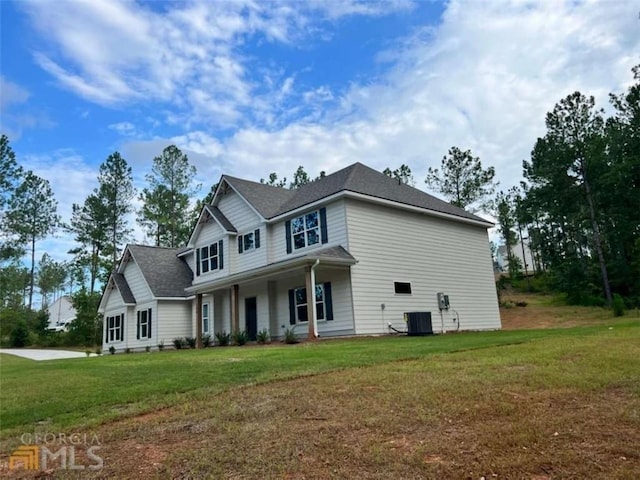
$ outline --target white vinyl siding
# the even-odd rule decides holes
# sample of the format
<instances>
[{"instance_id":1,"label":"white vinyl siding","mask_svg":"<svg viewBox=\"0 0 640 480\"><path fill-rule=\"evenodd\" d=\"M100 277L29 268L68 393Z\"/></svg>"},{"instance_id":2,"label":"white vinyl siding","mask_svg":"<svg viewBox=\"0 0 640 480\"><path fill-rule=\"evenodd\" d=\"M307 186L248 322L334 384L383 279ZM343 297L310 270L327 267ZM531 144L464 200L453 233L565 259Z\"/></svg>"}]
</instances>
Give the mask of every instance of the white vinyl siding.
<instances>
[{"instance_id":1,"label":"white vinyl siding","mask_svg":"<svg viewBox=\"0 0 640 480\"><path fill-rule=\"evenodd\" d=\"M121 295L118 289L114 287L107 292L108 298L105 307L105 312L111 312L120 309L124 308L124 303Z\"/></svg>"},{"instance_id":2,"label":"white vinyl siding","mask_svg":"<svg viewBox=\"0 0 640 480\"><path fill-rule=\"evenodd\" d=\"M140 304L152 300L152 294L137 264L131 259L127 264L123 272L129 286L137 304Z\"/></svg>"},{"instance_id":3,"label":"white vinyl siding","mask_svg":"<svg viewBox=\"0 0 640 480\"><path fill-rule=\"evenodd\" d=\"M246 231L250 231L253 227L261 222L261 217L237 194L230 189L226 194L220 196L217 205L219 209L233 225L239 233Z\"/></svg>"},{"instance_id":4,"label":"white vinyl siding","mask_svg":"<svg viewBox=\"0 0 640 480\"><path fill-rule=\"evenodd\" d=\"M195 337L195 332L192 328L192 312L191 301L161 301L157 302L157 307L154 311L153 330L152 334L154 341L153 346L157 345L160 341L164 340L165 347L172 347L174 338L181 337Z\"/></svg>"},{"instance_id":5,"label":"white vinyl siding","mask_svg":"<svg viewBox=\"0 0 640 480\"><path fill-rule=\"evenodd\" d=\"M289 255L286 250L286 220L281 221L271 226L267 233L268 241L268 261L271 263L301 255L317 250L334 246L341 245L348 249L348 245L346 227L345 204L343 200L339 200L322 206L326 207L327 233L327 243L323 244L319 242L315 245L307 247L297 250L292 247L292 251ZM320 207L317 207L302 211L291 217L294 218L306 213L318 211Z\"/></svg>"},{"instance_id":6,"label":"white vinyl siding","mask_svg":"<svg viewBox=\"0 0 640 480\"><path fill-rule=\"evenodd\" d=\"M201 246L209 244L222 238L225 234L223 230L215 220L212 218L205 223L201 225L196 239L195 239L194 245Z\"/></svg>"},{"instance_id":7,"label":"white vinyl siding","mask_svg":"<svg viewBox=\"0 0 640 480\"><path fill-rule=\"evenodd\" d=\"M237 238L233 250L234 273L238 273L260 267L266 265L267 261L267 251L265 229L265 225L255 224L252 227L241 233L253 233L255 236L255 230L260 230L260 247L245 251L243 248L243 253L238 252Z\"/></svg>"},{"instance_id":8,"label":"white vinyl siding","mask_svg":"<svg viewBox=\"0 0 640 480\"><path fill-rule=\"evenodd\" d=\"M391 322L395 328L404 330L406 326L403 317L403 312L420 311L431 311L434 332L442 331L440 313L437 302L437 292L443 292L449 296L452 309L443 313L444 328L448 331L456 329L454 309L460 315L460 329L467 330L497 329L501 327L487 232L484 228L438 218L423 214L399 210L349 199L347 206L350 252L359 262L351 268L356 334L371 334L388 333L387 323ZM412 295L394 293L394 282L411 282Z\"/></svg>"},{"instance_id":9,"label":"white vinyl siding","mask_svg":"<svg viewBox=\"0 0 640 480\"><path fill-rule=\"evenodd\" d=\"M225 290L217 293L213 296L213 305L214 333L222 332L231 333L230 316L230 306L229 291Z\"/></svg>"}]
</instances>

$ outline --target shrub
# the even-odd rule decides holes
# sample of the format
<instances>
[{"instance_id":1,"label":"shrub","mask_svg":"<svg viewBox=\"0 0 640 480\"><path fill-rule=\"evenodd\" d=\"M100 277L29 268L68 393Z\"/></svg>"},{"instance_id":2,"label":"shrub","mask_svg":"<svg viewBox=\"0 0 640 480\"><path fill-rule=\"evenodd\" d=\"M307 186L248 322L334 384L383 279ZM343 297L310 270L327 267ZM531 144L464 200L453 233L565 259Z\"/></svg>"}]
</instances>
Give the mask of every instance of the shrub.
<instances>
[{"instance_id":1,"label":"shrub","mask_svg":"<svg viewBox=\"0 0 640 480\"><path fill-rule=\"evenodd\" d=\"M233 342L236 346L241 346L246 344L248 340L248 335L245 329L244 331L237 331L232 334L232 338Z\"/></svg>"},{"instance_id":2,"label":"shrub","mask_svg":"<svg viewBox=\"0 0 640 480\"><path fill-rule=\"evenodd\" d=\"M613 297L612 307L613 311L614 317L620 317L624 315L625 311L625 306L624 299L618 294L614 294Z\"/></svg>"},{"instance_id":3,"label":"shrub","mask_svg":"<svg viewBox=\"0 0 640 480\"><path fill-rule=\"evenodd\" d=\"M299 343L299 341L295 334L293 329L291 329L287 328L284 333L284 343L289 344L294 344Z\"/></svg>"},{"instance_id":4,"label":"shrub","mask_svg":"<svg viewBox=\"0 0 640 480\"><path fill-rule=\"evenodd\" d=\"M500 307L507 309L513 308L515 305L514 303L508 300L504 301L503 300L500 304Z\"/></svg>"},{"instance_id":5,"label":"shrub","mask_svg":"<svg viewBox=\"0 0 640 480\"><path fill-rule=\"evenodd\" d=\"M163 351L164 347L164 340L162 340L157 346L159 350L159 351Z\"/></svg>"},{"instance_id":6,"label":"shrub","mask_svg":"<svg viewBox=\"0 0 640 480\"><path fill-rule=\"evenodd\" d=\"M19 347L19 348L27 346L29 342L29 331L26 322L23 320L19 320L15 325L11 332L10 338L12 347Z\"/></svg>"},{"instance_id":7,"label":"shrub","mask_svg":"<svg viewBox=\"0 0 640 480\"><path fill-rule=\"evenodd\" d=\"M219 346L228 346L230 342L230 334L225 331L223 331L215 334L215 336L217 340Z\"/></svg>"},{"instance_id":8,"label":"shrub","mask_svg":"<svg viewBox=\"0 0 640 480\"><path fill-rule=\"evenodd\" d=\"M40 337L39 344L43 347L59 347L64 345L68 343L67 340L67 336L66 332L47 332L47 334Z\"/></svg>"},{"instance_id":9,"label":"shrub","mask_svg":"<svg viewBox=\"0 0 640 480\"><path fill-rule=\"evenodd\" d=\"M109 351L111 355L115 354L116 350L114 346L113 345L109 347Z\"/></svg>"},{"instance_id":10,"label":"shrub","mask_svg":"<svg viewBox=\"0 0 640 480\"><path fill-rule=\"evenodd\" d=\"M265 344L270 343L271 339L270 340L270 335L267 329L263 329L257 333L256 339L259 344Z\"/></svg>"},{"instance_id":11,"label":"shrub","mask_svg":"<svg viewBox=\"0 0 640 480\"><path fill-rule=\"evenodd\" d=\"M185 340L189 347L193 349L194 348L195 348L197 343L197 339L194 337L186 337Z\"/></svg>"},{"instance_id":12,"label":"shrub","mask_svg":"<svg viewBox=\"0 0 640 480\"><path fill-rule=\"evenodd\" d=\"M177 349L181 349L186 346L186 342L185 338L181 337L179 337L173 339L173 344L176 350Z\"/></svg>"},{"instance_id":13,"label":"shrub","mask_svg":"<svg viewBox=\"0 0 640 480\"><path fill-rule=\"evenodd\" d=\"M208 347L212 345L213 340L211 336L212 335L206 334L201 336L201 342L203 347Z\"/></svg>"}]
</instances>

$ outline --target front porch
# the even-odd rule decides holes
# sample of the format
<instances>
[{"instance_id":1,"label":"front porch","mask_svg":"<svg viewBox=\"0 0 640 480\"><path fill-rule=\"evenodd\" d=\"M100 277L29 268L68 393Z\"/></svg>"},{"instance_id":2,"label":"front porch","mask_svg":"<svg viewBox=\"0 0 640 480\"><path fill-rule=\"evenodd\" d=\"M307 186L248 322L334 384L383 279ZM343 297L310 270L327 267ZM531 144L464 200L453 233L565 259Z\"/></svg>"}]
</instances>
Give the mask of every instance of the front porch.
<instances>
[{"instance_id":1,"label":"front porch","mask_svg":"<svg viewBox=\"0 0 640 480\"><path fill-rule=\"evenodd\" d=\"M314 339L320 336L337 336L355 334L352 303L350 267L356 260L341 247L321 251L312 256L305 256L257 269L250 273L225 278L191 288L195 296L193 303L193 331L199 345L203 334L214 336L222 332L228 333L246 331L250 340L255 340L257 333L265 329L273 340L282 339L288 329L301 338Z\"/></svg>"}]
</instances>

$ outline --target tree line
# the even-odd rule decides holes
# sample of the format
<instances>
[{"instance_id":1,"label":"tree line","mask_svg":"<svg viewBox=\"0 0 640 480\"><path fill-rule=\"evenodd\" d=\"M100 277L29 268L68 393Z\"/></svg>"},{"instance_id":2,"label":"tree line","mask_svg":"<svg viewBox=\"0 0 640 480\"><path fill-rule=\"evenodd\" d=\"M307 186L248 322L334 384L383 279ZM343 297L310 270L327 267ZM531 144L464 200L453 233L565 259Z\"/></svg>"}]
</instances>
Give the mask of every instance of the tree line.
<instances>
[{"instance_id":1,"label":"tree line","mask_svg":"<svg viewBox=\"0 0 640 480\"><path fill-rule=\"evenodd\" d=\"M634 83L623 94L610 94L611 116L596 107L593 97L576 92L559 101L546 117L546 134L535 142L529 159L523 161L523 180L518 187L499 191L493 167L483 168L481 161L469 151L453 146L442 159L439 168L429 167L424 182L428 188L441 194L454 205L473 211L489 212L498 220L500 234L506 246L510 269L514 275L520 268L513 252L517 242L528 236L533 257L532 269L543 273L548 288L565 293L571 303L611 304L615 295L625 297L630 305L640 304L640 65L633 69ZM45 305L65 291L81 290L83 296L78 301L94 321L99 295L96 291L98 283L105 284L132 232L128 217L135 213L139 224L155 245L176 248L186 243L203 205L212 201L215 184L204 198L191 205L191 200L202 186L195 184L196 169L175 145L168 146L155 158L144 188L138 193L133 185L132 169L118 151L109 155L99 168L96 187L81 204L73 204L70 222L62 222L57 212L57 204L49 182L20 166L6 136L2 134L0 141L0 310L4 320L8 312L32 312L34 292L38 289ZM76 245L69 253L73 255L71 262L56 262L46 253L36 265L36 243L55 233L58 228L73 235ZM277 187L295 189L324 177L324 172L314 179L299 165L290 182L273 172L260 182ZM387 168L382 172L406 185L415 186L415 180L410 168L404 164L395 169ZM135 212L132 202L136 196L143 206ZM26 267L20 260L26 255L29 260ZM3 321L3 339L7 323Z\"/></svg>"}]
</instances>

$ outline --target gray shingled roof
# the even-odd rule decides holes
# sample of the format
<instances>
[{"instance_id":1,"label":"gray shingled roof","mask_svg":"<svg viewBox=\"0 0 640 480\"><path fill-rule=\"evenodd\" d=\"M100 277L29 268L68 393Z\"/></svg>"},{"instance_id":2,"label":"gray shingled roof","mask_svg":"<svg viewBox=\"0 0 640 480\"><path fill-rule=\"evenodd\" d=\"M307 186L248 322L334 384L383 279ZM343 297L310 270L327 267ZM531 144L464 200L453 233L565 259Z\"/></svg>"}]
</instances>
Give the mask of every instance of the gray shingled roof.
<instances>
[{"instance_id":1,"label":"gray shingled roof","mask_svg":"<svg viewBox=\"0 0 640 480\"><path fill-rule=\"evenodd\" d=\"M289 212L342 191L348 191L404 204L477 221L486 222L488 221L413 187L398 183L398 181L360 163L355 163L339 171L294 190L268 186L258 183L224 176L244 198L248 201L267 219Z\"/></svg>"},{"instance_id":2,"label":"gray shingled roof","mask_svg":"<svg viewBox=\"0 0 640 480\"><path fill-rule=\"evenodd\" d=\"M123 274L119 273L113 273L113 278L116 285L120 293L125 304L135 304L136 302L135 298Z\"/></svg>"},{"instance_id":3,"label":"gray shingled roof","mask_svg":"<svg viewBox=\"0 0 640 480\"><path fill-rule=\"evenodd\" d=\"M315 258L319 257L324 258L332 259L349 260L355 263L356 259L342 246L335 246L333 247L329 247L321 250L309 252L307 256Z\"/></svg>"},{"instance_id":4,"label":"gray shingled roof","mask_svg":"<svg viewBox=\"0 0 640 480\"><path fill-rule=\"evenodd\" d=\"M237 233L236 229L233 225L227 218L219 209L218 207L214 206L207 205L206 207L226 231Z\"/></svg>"},{"instance_id":5,"label":"gray shingled roof","mask_svg":"<svg viewBox=\"0 0 640 480\"><path fill-rule=\"evenodd\" d=\"M153 295L157 297L185 297L189 295L184 290L191 285L193 276L191 271L185 262L176 256L180 249L163 248L152 246L129 245L128 248L135 261L141 270L144 277L152 291Z\"/></svg>"},{"instance_id":6,"label":"gray shingled roof","mask_svg":"<svg viewBox=\"0 0 640 480\"><path fill-rule=\"evenodd\" d=\"M271 218L279 214L280 207L295 195L296 191L241 179L226 175L221 178L225 180L230 184L265 218Z\"/></svg>"}]
</instances>

